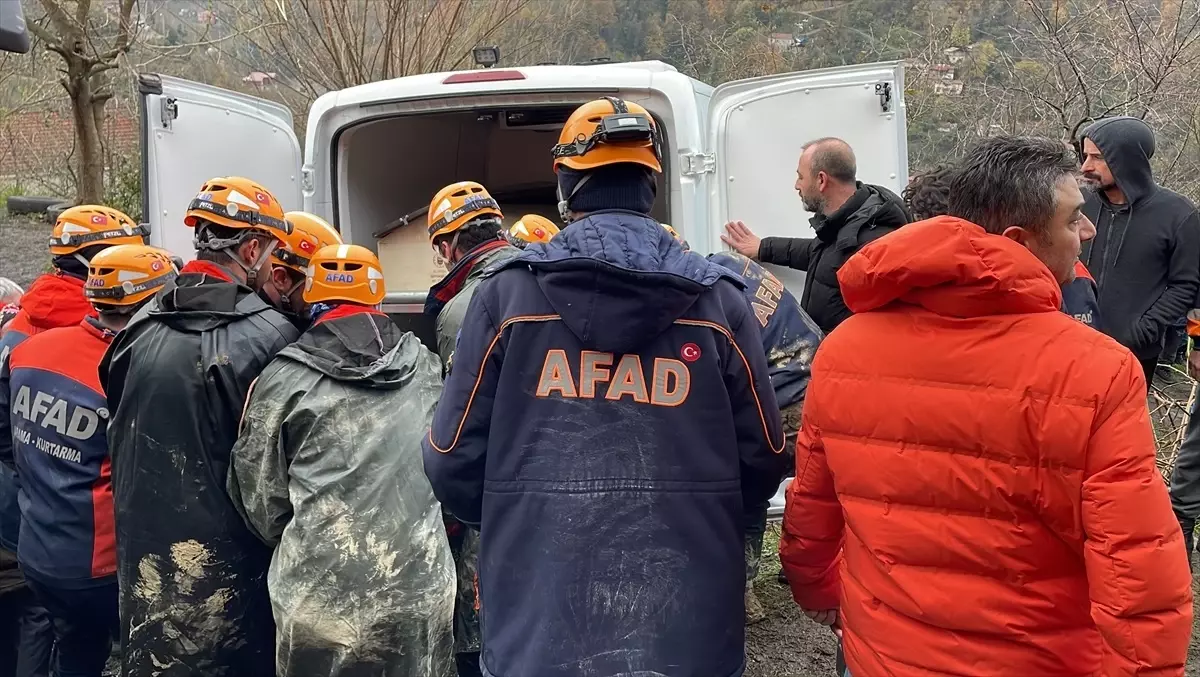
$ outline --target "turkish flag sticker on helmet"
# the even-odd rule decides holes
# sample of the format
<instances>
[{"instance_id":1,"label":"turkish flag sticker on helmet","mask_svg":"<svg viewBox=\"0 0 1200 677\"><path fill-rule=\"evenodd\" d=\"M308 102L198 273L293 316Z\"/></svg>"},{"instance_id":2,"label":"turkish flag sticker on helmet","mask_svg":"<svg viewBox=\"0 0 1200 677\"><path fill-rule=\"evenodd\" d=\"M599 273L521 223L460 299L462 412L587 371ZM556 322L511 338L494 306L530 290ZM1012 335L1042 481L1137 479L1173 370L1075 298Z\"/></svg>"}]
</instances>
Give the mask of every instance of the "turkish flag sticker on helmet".
<instances>
[{"instance_id":1,"label":"turkish flag sticker on helmet","mask_svg":"<svg viewBox=\"0 0 1200 677\"><path fill-rule=\"evenodd\" d=\"M270 204L270 200L267 195L261 192L256 192L254 196L255 201L260 204L265 206Z\"/></svg>"},{"instance_id":2,"label":"turkish flag sticker on helmet","mask_svg":"<svg viewBox=\"0 0 1200 677\"><path fill-rule=\"evenodd\" d=\"M91 223L97 225L103 225L107 224L108 219L105 215L101 214L95 214L90 217Z\"/></svg>"},{"instance_id":3,"label":"turkish flag sticker on helmet","mask_svg":"<svg viewBox=\"0 0 1200 677\"><path fill-rule=\"evenodd\" d=\"M311 241L307 239L301 239L299 246L301 250L307 253L312 253L315 251L315 247Z\"/></svg>"},{"instance_id":4,"label":"turkish flag sticker on helmet","mask_svg":"<svg viewBox=\"0 0 1200 677\"><path fill-rule=\"evenodd\" d=\"M156 260L151 262L151 270L158 273L162 268L162 263Z\"/></svg>"}]
</instances>

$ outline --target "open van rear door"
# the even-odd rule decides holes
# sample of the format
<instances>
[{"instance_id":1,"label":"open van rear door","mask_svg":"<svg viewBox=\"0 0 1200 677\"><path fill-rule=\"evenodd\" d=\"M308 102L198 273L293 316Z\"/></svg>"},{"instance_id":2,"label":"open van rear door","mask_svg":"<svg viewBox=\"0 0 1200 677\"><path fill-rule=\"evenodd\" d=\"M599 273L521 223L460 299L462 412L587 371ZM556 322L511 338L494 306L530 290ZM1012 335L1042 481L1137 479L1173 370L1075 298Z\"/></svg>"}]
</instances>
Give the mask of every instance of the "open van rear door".
<instances>
[{"instance_id":1,"label":"open van rear door","mask_svg":"<svg viewBox=\"0 0 1200 677\"><path fill-rule=\"evenodd\" d=\"M206 180L223 176L242 176L257 181L271 191L287 211L303 209L300 176L302 157L300 145L294 131L292 113L281 104L198 83L162 75L144 74L138 79L142 103L143 164L143 212L151 227L150 243L167 249L189 261L194 255L191 230L183 222L183 213Z\"/></svg>"},{"instance_id":2,"label":"open van rear door","mask_svg":"<svg viewBox=\"0 0 1200 677\"><path fill-rule=\"evenodd\" d=\"M727 83L715 89L709 108L709 138L711 157L709 225L711 242L719 244L725 222L741 219L758 236L814 237L808 218L794 185L801 146L809 141L828 136L843 138L856 152L859 180L899 192L907 181L907 142L904 98L903 64L898 62L849 66L764 77ZM771 268L799 296L802 273Z\"/></svg>"}]
</instances>

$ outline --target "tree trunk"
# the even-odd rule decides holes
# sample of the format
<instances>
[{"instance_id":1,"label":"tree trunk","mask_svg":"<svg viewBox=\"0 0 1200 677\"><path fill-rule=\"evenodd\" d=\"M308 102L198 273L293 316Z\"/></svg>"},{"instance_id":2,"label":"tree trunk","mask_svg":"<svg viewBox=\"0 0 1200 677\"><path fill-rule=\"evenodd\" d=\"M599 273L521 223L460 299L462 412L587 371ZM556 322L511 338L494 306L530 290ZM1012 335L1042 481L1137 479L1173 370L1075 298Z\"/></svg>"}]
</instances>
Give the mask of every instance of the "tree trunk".
<instances>
[{"instance_id":1,"label":"tree trunk","mask_svg":"<svg viewBox=\"0 0 1200 677\"><path fill-rule=\"evenodd\" d=\"M69 88L75 132L76 148L78 155L78 168L76 204L99 204L104 200L104 164L102 138L104 109L107 101L106 97L97 97L93 77L85 72L81 64L71 64L68 69Z\"/></svg>"}]
</instances>

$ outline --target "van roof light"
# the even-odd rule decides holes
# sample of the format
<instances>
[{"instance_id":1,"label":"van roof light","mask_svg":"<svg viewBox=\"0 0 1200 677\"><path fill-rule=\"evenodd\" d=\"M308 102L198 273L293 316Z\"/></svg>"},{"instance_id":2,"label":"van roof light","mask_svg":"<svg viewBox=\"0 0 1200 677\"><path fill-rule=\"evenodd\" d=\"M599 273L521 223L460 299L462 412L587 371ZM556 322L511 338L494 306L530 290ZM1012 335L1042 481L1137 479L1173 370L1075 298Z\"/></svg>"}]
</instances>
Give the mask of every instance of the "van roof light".
<instances>
[{"instance_id":1,"label":"van roof light","mask_svg":"<svg viewBox=\"0 0 1200 677\"><path fill-rule=\"evenodd\" d=\"M456 73L443 80L443 84L457 84L487 82L502 81L523 80L527 78L520 71L514 70L501 70L487 69L481 71Z\"/></svg>"}]
</instances>

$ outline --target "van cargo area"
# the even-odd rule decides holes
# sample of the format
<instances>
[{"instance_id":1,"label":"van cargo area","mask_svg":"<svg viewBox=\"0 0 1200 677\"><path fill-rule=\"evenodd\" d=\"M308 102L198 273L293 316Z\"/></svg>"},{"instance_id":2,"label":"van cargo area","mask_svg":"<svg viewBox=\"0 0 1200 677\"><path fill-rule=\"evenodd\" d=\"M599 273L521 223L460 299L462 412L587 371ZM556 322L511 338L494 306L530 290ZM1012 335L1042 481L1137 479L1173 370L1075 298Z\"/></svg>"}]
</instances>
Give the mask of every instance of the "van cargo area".
<instances>
[{"instance_id":1,"label":"van cargo area","mask_svg":"<svg viewBox=\"0 0 1200 677\"><path fill-rule=\"evenodd\" d=\"M445 270L429 244L424 214L378 240L374 234L399 218L428 205L436 191L455 181L472 180L483 183L500 204L506 227L527 213L536 213L558 222L555 176L550 153L563 123L576 106L568 105L465 109L383 118L364 122L342 131L336 142L334 209L340 229L355 243L376 247L386 278L390 299L410 303L422 302L429 287L443 277ZM667 222L667 186L660 175L655 217Z\"/></svg>"}]
</instances>

